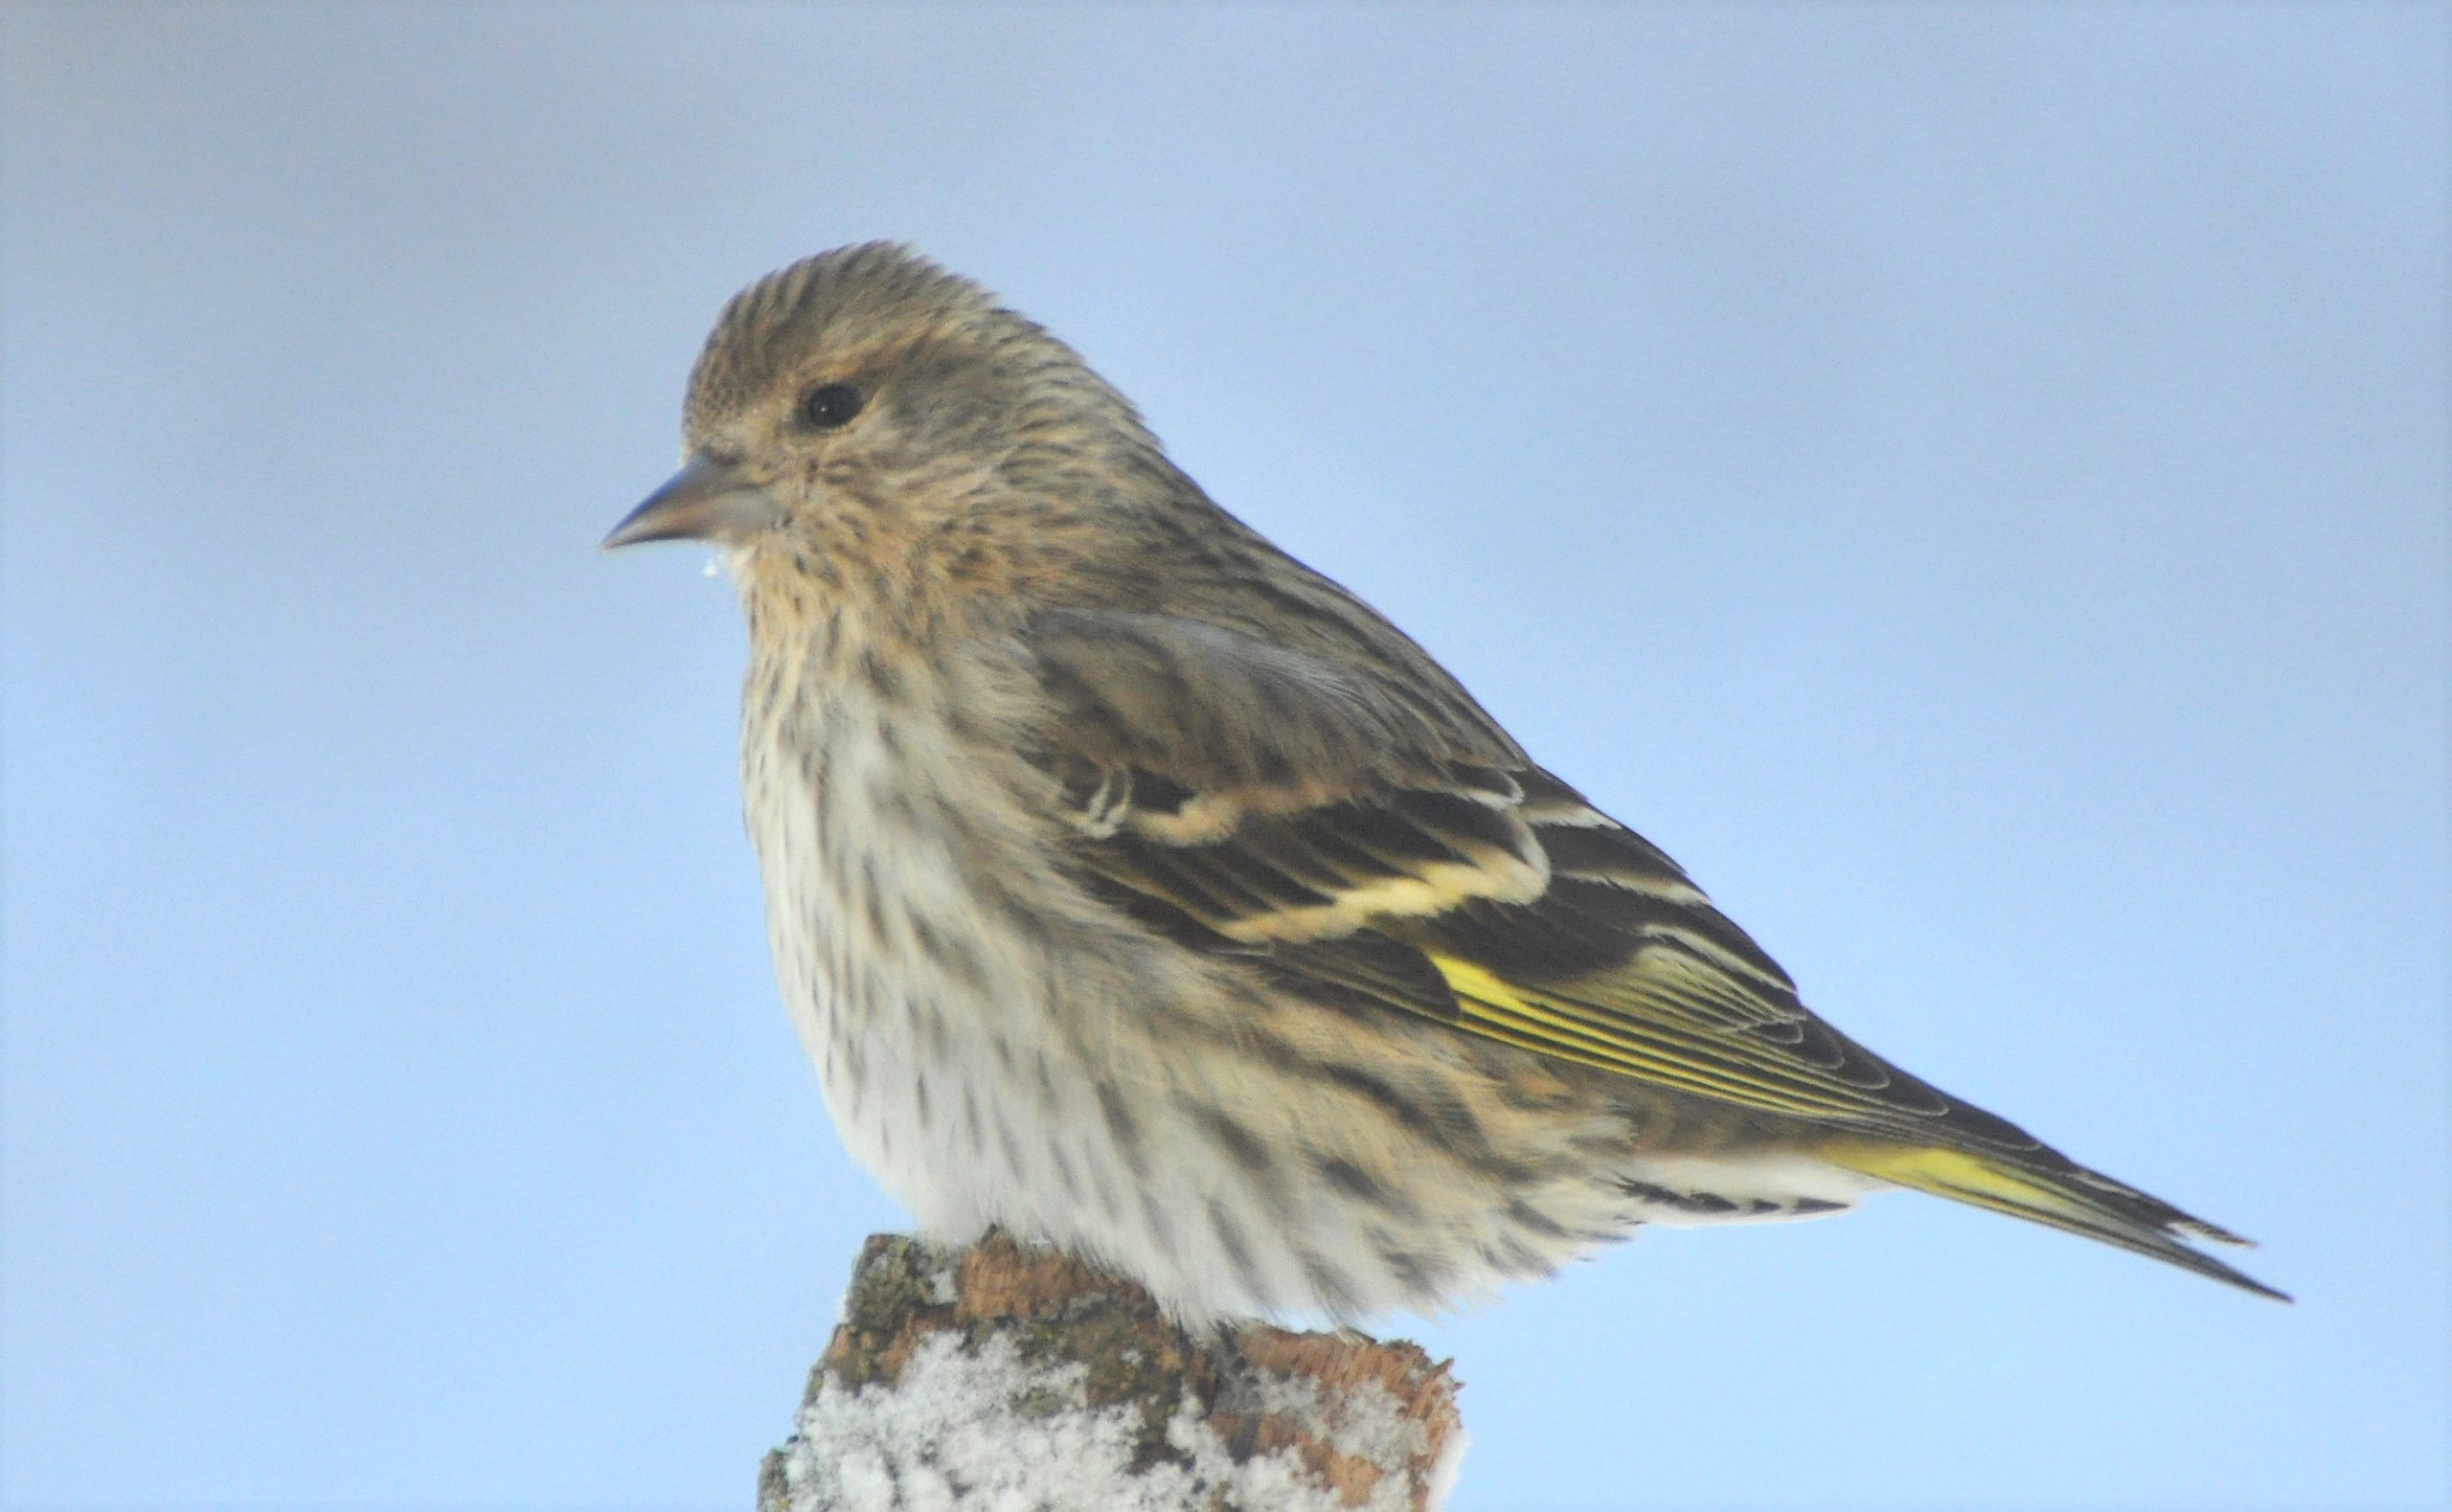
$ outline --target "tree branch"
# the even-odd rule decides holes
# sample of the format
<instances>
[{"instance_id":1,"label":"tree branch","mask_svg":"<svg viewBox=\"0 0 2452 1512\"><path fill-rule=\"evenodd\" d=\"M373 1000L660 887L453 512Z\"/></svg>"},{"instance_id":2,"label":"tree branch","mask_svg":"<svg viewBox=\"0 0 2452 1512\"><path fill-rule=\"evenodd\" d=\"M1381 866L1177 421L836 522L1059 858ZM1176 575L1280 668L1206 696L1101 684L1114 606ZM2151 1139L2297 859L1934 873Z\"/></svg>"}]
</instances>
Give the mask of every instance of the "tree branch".
<instances>
[{"instance_id":1,"label":"tree branch","mask_svg":"<svg viewBox=\"0 0 2452 1512\"><path fill-rule=\"evenodd\" d=\"M759 1512L856 1512L1116 1509L1138 1512L1437 1512L1466 1444L1450 1370L1409 1343L1381 1343L1356 1334L1294 1333L1260 1324L1192 1333L1170 1323L1144 1291L1068 1257L995 1235L959 1252L902 1236L872 1236L859 1258L834 1337L811 1375L792 1438L765 1457L759 1482Z\"/></svg>"}]
</instances>

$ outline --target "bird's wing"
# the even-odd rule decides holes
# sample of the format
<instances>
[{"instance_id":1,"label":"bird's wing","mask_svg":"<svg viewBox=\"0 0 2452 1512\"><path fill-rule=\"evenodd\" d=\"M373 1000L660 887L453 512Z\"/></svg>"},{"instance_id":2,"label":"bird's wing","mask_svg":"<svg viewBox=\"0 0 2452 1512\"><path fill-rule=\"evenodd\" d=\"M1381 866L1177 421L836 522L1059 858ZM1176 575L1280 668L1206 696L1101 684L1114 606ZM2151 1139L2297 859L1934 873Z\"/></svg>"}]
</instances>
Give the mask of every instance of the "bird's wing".
<instances>
[{"instance_id":1,"label":"bird's wing","mask_svg":"<svg viewBox=\"0 0 2452 1512\"><path fill-rule=\"evenodd\" d=\"M1719 1100L1921 1140L1949 1137L1998 1149L2034 1149L2032 1139L1893 1068L1805 1009L1788 976L1662 852L1468 719L1442 717L1439 700L1365 682L1313 659L1233 631L1161 616L1069 611L1036 626L1031 642L1056 709L1045 759L1061 779L1084 870L1127 912L1194 942L1270 957L1278 970L1310 975L1487 1038Z\"/></svg>"},{"instance_id":2,"label":"bird's wing","mask_svg":"<svg viewBox=\"0 0 2452 1512\"><path fill-rule=\"evenodd\" d=\"M2223 1230L2068 1160L2019 1128L1890 1065L1805 1008L1790 978L1663 852L1532 762L1453 686L1376 682L1239 632L1160 615L1069 611L1040 617L1026 637L1054 713L1035 756L1058 780L1083 878L1119 909L1194 948L1239 954L1291 988L1411 1014L1543 1055L1816 1125L1826 1158L1882 1179L2088 1234L2258 1291L2269 1290L2178 1242L2176 1234L2238 1242Z\"/></svg>"}]
</instances>

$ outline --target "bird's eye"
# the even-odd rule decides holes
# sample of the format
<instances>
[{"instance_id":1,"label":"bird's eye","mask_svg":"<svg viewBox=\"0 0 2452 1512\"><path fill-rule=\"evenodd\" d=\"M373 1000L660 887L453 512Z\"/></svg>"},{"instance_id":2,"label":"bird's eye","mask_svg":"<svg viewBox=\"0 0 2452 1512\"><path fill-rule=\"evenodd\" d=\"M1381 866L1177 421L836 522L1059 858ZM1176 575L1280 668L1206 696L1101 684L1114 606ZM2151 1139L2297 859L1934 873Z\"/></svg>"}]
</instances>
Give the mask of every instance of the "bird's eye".
<instances>
[{"instance_id":1,"label":"bird's eye","mask_svg":"<svg viewBox=\"0 0 2452 1512\"><path fill-rule=\"evenodd\" d=\"M836 429L846 424L859 413L863 404L863 396L855 387L841 383L827 383L813 388L805 395L800 404L800 416L806 424L821 431Z\"/></svg>"}]
</instances>

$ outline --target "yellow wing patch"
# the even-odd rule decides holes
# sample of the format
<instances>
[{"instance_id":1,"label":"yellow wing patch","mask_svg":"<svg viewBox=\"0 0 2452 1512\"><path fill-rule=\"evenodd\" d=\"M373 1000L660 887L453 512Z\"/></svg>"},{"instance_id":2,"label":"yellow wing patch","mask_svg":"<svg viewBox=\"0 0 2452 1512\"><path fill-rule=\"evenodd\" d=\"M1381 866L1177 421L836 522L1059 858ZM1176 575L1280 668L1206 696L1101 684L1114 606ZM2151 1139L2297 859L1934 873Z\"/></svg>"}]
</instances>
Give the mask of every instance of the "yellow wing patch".
<instances>
[{"instance_id":1,"label":"yellow wing patch","mask_svg":"<svg viewBox=\"0 0 2452 1512\"><path fill-rule=\"evenodd\" d=\"M1605 1012L1553 992L1516 987L1475 962L1433 951L1428 957L1456 996L1465 1028L1516 1046L1585 1065L1650 1080L1706 1096L1796 1116L1856 1118L1890 1110L1878 1101L1762 1065L1738 1043L1677 1028L1663 1021L1640 1021L1624 1014Z\"/></svg>"},{"instance_id":2,"label":"yellow wing patch","mask_svg":"<svg viewBox=\"0 0 2452 1512\"><path fill-rule=\"evenodd\" d=\"M1816 1152L1835 1164L1882 1181L2088 1237L2165 1261L2259 1295L2285 1301L2289 1296L2176 1240L2173 1230L2224 1243L2245 1246L2246 1240L2114 1181L2073 1165L2064 1173L2027 1168L1960 1149L1842 1137L1821 1145Z\"/></svg>"},{"instance_id":3,"label":"yellow wing patch","mask_svg":"<svg viewBox=\"0 0 2452 1512\"><path fill-rule=\"evenodd\" d=\"M1884 1141L1840 1139L1824 1145L1818 1152L1834 1163L1885 1182L1998 1210L2045 1221L2098 1223L2101 1220L2081 1203L2010 1165L1956 1149L1935 1146L1914 1146Z\"/></svg>"}]
</instances>

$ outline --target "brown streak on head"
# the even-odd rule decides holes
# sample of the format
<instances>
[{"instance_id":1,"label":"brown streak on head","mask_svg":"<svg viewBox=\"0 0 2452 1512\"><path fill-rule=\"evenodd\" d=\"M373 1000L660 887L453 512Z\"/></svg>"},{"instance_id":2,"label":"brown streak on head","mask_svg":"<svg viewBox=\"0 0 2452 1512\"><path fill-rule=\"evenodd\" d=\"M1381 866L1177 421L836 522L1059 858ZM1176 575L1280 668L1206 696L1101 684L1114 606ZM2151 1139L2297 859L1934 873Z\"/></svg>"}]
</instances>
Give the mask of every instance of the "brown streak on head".
<instances>
[{"instance_id":1,"label":"brown streak on head","mask_svg":"<svg viewBox=\"0 0 2452 1512\"><path fill-rule=\"evenodd\" d=\"M754 283L728 304L694 370L685 409L684 436L691 449L733 462L783 502L786 519L771 540L751 542L751 565L773 551L827 560L844 589L883 588L928 602L1014 600L1065 594L1067 583L1115 557L1131 533L1118 524L1171 502L1126 485L1153 469L1173 476L1132 407L1063 344L981 288L895 243L875 242L837 250L794 264ZM860 396L856 413L840 424L814 424L802 411L806 395L828 385L849 385Z\"/></svg>"}]
</instances>

